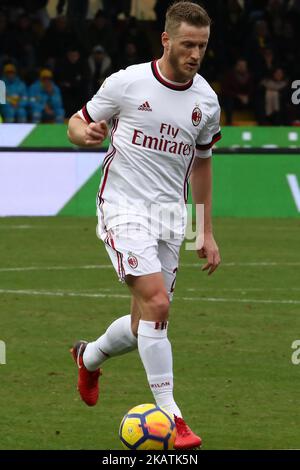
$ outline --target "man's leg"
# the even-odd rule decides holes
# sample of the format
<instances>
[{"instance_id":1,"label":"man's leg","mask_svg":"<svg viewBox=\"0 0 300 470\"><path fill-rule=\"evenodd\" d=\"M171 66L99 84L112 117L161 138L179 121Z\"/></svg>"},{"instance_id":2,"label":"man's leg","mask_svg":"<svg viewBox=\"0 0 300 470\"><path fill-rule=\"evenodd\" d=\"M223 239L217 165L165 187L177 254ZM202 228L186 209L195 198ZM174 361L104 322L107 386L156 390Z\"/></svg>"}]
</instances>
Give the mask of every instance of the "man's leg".
<instances>
[{"instance_id":1,"label":"man's leg","mask_svg":"<svg viewBox=\"0 0 300 470\"><path fill-rule=\"evenodd\" d=\"M173 393L173 366L171 345L167 337L167 333L169 310L169 299L162 273L156 273L142 276L126 276L126 281L137 303L141 316L138 328L138 350L146 372L149 384L157 404L176 416L181 416L181 413L174 400Z\"/></svg>"},{"instance_id":2,"label":"man's leg","mask_svg":"<svg viewBox=\"0 0 300 470\"><path fill-rule=\"evenodd\" d=\"M42 119L42 110L40 106L35 104L32 104L31 109L31 119L32 123L40 123Z\"/></svg>"},{"instance_id":3,"label":"man's leg","mask_svg":"<svg viewBox=\"0 0 300 470\"><path fill-rule=\"evenodd\" d=\"M170 343L167 337L167 333L169 310L169 304L174 289L178 264L178 255L180 246L161 241L158 245L158 251L162 266L162 272L158 273L140 276L127 276L126 281L136 300L141 317L138 328L138 347L140 356L147 374L148 381L157 405L173 414L177 431L174 448L179 450L195 448L201 445L201 438L192 431L183 419L173 396L173 385L172 352Z\"/></svg>"},{"instance_id":4,"label":"man's leg","mask_svg":"<svg viewBox=\"0 0 300 470\"><path fill-rule=\"evenodd\" d=\"M119 318L110 325L104 334L99 337L96 341L88 343L83 354L83 362L86 368L90 371L94 371L99 368L104 361L111 357L122 355L137 348L137 331L140 315L137 304L134 298L132 298L131 307L131 314Z\"/></svg>"},{"instance_id":5,"label":"man's leg","mask_svg":"<svg viewBox=\"0 0 300 470\"><path fill-rule=\"evenodd\" d=\"M133 299L131 309L131 315L127 315L118 319L112 323L104 334L97 340L91 343L84 341L80 341L76 343L72 350L73 357L78 367L78 390L84 402L90 406L94 406L97 403L99 392L98 378L101 373L100 367L102 363L110 357L120 355L137 348L137 333L138 323L140 316L138 303ZM104 242L107 251L120 281L125 281L126 274L133 273L137 275L143 275L144 271L150 270L160 271L160 263L156 255L157 245L157 241L148 235L136 230L135 224L132 228L126 224L113 230L107 231L103 222L103 215L99 209L98 216L97 236ZM136 265L132 266L134 259L136 260ZM135 255L131 254L134 249Z\"/></svg>"},{"instance_id":6,"label":"man's leg","mask_svg":"<svg viewBox=\"0 0 300 470\"><path fill-rule=\"evenodd\" d=\"M1 110L3 117L4 122L7 123L13 123L15 119L15 110L13 106L9 104L4 104L6 105L2 105L2 109Z\"/></svg>"},{"instance_id":7,"label":"man's leg","mask_svg":"<svg viewBox=\"0 0 300 470\"><path fill-rule=\"evenodd\" d=\"M27 115L25 107L18 107L16 111L16 118L18 123L26 123L27 121Z\"/></svg>"},{"instance_id":8,"label":"man's leg","mask_svg":"<svg viewBox=\"0 0 300 470\"><path fill-rule=\"evenodd\" d=\"M77 387L83 401L89 406L95 406L98 400L99 394L99 377L102 372L100 368L101 364L109 358L115 356L124 354L137 348L137 341L136 334L139 318L139 312L136 301L133 299L131 309L132 315L126 315L116 320L111 324L103 335L94 342L88 343L85 341L78 341L71 350L73 357L78 367L78 380Z\"/></svg>"},{"instance_id":9,"label":"man's leg","mask_svg":"<svg viewBox=\"0 0 300 470\"><path fill-rule=\"evenodd\" d=\"M64 109L60 107L54 107L55 119L55 123L63 123L64 121Z\"/></svg>"}]
</instances>

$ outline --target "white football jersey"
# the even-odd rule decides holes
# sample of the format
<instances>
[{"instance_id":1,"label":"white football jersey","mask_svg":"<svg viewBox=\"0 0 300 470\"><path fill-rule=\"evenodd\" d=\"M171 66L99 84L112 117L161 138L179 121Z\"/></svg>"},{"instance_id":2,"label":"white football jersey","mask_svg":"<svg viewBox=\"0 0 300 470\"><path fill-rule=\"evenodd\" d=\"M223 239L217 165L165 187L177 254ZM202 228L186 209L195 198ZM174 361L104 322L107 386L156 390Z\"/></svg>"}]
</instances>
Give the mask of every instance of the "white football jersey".
<instances>
[{"instance_id":1,"label":"white football jersey","mask_svg":"<svg viewBox=\"0 0 300 470\"><path fill-rule=\"evenodd\" d=\"M165 226L169 228L179 236L184 236L186 214L185 207L187 196L189 175L194 157L206 158L211 156L213 144L221 138L219 122L220 112L217 96L205 79L198 74L186 84L172 82L163 77L159 69L158 60L153 62L131 66L112 75L107 79L94 97L79 111L79 115L89 123L104 120L111 123L111 142L102 167L103 172L98 197L98 205L103 214L106 228L109 229L125 222L139 222L143 224L149 217L149 211L151 207L151 217L159 210Z\"/></svg>"}]
</instances>

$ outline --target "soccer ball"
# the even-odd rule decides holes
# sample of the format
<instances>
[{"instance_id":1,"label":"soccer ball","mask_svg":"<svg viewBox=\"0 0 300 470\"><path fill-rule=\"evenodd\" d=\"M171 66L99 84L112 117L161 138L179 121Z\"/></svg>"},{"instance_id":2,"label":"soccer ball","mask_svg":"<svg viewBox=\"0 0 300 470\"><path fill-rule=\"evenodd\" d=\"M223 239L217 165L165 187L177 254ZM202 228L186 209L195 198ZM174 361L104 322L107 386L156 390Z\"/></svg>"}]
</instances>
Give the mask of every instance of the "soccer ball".
<instances>
[{"instance_id":1,"label":"soccer ball","mask_svg":"<svg viewBox=\"0 0 300 470\"><path fill-rule=\"evenodd\" d=\"M128 412L122 419L119 430L119 436L124 448L132 450L169 450L173 449L176 433L176 427L172 416L163 409L153 404L143 404L130 409Z\"/></svg>"}]
</instances>

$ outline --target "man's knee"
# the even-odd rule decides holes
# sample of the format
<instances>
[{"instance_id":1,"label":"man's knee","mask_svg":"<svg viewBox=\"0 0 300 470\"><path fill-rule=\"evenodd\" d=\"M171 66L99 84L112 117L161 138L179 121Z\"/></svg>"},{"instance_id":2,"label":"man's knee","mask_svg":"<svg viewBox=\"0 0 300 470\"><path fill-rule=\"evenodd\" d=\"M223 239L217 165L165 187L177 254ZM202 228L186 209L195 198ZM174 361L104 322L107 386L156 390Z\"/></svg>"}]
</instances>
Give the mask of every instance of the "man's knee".
<instances>
[{"instance_id":1,"label":"man's knee","mask_svg":"<svg viewBox=\"0 0 300 470\"><path fill-rule=\"evenodd\" d=\"M153 316L153 321L166 321L168 317L170 303L169 298L166 292L160 292L155 294L148 299L147 304L148 310L150 310L152 314L151 316Z\"/></svg>"}]
</instances>

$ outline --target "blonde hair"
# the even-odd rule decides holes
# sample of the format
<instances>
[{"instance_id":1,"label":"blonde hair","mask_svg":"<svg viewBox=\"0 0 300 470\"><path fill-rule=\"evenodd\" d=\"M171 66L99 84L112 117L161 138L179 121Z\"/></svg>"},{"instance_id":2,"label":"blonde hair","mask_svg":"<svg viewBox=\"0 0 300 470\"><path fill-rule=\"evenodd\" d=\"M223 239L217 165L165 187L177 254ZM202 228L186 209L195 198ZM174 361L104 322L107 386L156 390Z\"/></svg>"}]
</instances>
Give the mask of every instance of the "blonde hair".
<instances>
[{"instance_id":1,"label":"blonde hair","mask_svg":"<svg viewBox=\"0 0 300 470\"><path fill-rule=\"evenodd\" d=\"M172 35L182 22L198 27L209 27L211 24L211 20L208 14L204 8L199 5L189 1L182 1L182 0L174 3L169 7L166 14L165 31Z\"/></svg>"}]
</instances>

